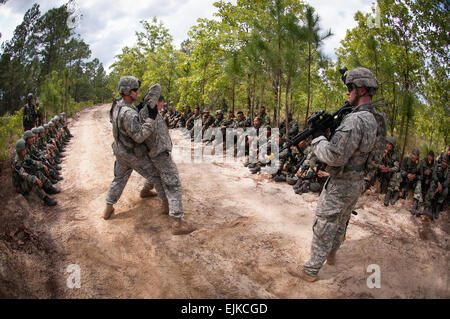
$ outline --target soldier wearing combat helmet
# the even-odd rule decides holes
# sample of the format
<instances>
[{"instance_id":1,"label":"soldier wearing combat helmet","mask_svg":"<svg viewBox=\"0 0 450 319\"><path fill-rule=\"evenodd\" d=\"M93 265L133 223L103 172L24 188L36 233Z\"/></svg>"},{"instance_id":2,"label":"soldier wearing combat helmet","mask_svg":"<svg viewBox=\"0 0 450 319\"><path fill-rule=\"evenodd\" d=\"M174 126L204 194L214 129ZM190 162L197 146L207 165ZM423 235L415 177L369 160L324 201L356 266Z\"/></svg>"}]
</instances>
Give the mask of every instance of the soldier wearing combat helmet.
<instances>
[{"instance_id":1,"label":"soldier wearing combat helmet","mask_svg":"<svg viewBox=\"0 0 450 319\"><path fill-rule=\"evenodd\" d=\"M348 89L347 94L349 101L353 108L351 113L345 116L329 142L325 136L325 132L320 132L321 136L312 140L311 144L312 150L320 161L328 165L327 171L330 176L326 182L320 195L313 224L313 235L310 259L301 267L295 266L289 268L288 272L292 275L311 282L318 280L318 274L325 261L331 265L335 264L337 251L342 243L346 230L346 226L359 197L364 189L364 176L367 162L373 150L375 150L379 125L372 102L372 98L378 87L378 82L370 70L360 67L348 72L345 78L345 83ZM382 134L384 140L385 130Z\"/></svg>"},{"instance_id":2,"label":"soldier wearing combat helmet","mask_svg":"<svg viewBox=\"0 0 450 319\"><path fill-rule=\"evenodd\" d=\"M153 185L153 178L157 184L158 175L155 171L150 163L147 153L147 147L142 143L151 133L148 123L141 124L137 107L133 104L137 99L140 82L135 76L125 76L120 79L118 83L118 91L122 97L119 100L115 100L110 111L110 118L114 139L112 146L113 151L116 158L114 166L114 178L108 190L106 201L106 207L103 214L104 220L109 219L114 210L113 205L118 201L127 182L133 170L135 170L147 180L147 185ZM159 183L157 190L159 192L163 191L162 187Z\"/></svg>"},{"instance_id":3,"label":"soldier wearing combat helmet","mask_svg":"<svg viewBox=\"0 0 450 319\"><path fill-rule=\"evenodd\" d=\"M23 125L24 131L29 130L30 130L35 126L37 119L37 114L36 107L33 102L34 97L32 93L28 93L27 98L27 102L23 107Z\"/></svg>"}]
</instances>

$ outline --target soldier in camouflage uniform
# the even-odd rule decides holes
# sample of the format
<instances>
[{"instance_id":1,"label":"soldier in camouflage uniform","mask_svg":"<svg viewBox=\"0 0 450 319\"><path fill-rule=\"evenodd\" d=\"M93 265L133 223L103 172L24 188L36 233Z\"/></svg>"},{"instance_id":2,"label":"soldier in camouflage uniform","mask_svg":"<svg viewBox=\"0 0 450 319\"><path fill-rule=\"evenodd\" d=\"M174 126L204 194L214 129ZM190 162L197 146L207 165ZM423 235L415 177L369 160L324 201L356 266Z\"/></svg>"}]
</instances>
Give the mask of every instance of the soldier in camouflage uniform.
<instances>
[{"instance_id":1,"label":"soldier in camouflage uniform","mask_svg":"<svg viewBox=\"0 0 450 319\"><path fill-rule=\"evenodd\" d=\"M420 216L420 207L423 201L422 197L421 184L421 162L419 159L420 153L418 149L415 149L410 157L404 158L401 168L401 176L402 180L401 187L403 191L402 192L401 198L405 199L409 190L412 189L414 190L414 200L413 207L410 214Z\"/></svg>"},{"instance_id":2,"label":"soldier in camouflage uniform","mask_svg":"<svg viewBox=\"0 0 450 319\"><path fill-rule=\"evenodd\" d=\"M288 138L291 138L298 134L299 131L298 122L294 119L293 118L292 112L289 112L288 115ZM286 136L286 122L285 120L281 122L279 128L279 132L282 137Z\"/></svg>"},{"instance_id":3,"label":"soldier in camouflage uniform","mask_svg":"<svg viewBox=\"0 0 450 319\"><path fill-rule=\"evenodd\" d=\"M149 88L144 98L145 107L140 111L139 117L149 125L150 134L144 141L149 151L148 155L151 163L155 169L155 180L159 180L163 188L163 192L158 192L160 197L163 201L164 213L170 215L174 220L172 232L175 235L189 234L196 229L182 218L184 215L182 203L182 189L177 167L171 156L172 147L172 143L167 126L165 125L164 120L158 111L164 103L164 98L160 94L162 89L158 83Z\"/></svg>"},{"instance_id":4,"label":"soldier in camouflage uniform","mask_svg":"<svg viewBox=\"0 0 450 319\"><path fill-rule=\"evenodd\" d=\"M449 167L448 169L449 156L445 153L440 159L440 163L436 163L433 173L431 184L425 196L424 203L424 214L427 214L433 220L439 218L439 212L443 210L445 201L448 196L448 191L450 180Z\"/></svg>"},{"instance_id":5,"label":"soldier in camouflage uniform","mask_svg":"<svg viewBox=\"0 0 450 319\"><path fill-rule=\"evenodd\" d=\"M327 179L329 175L326 171L326 164L322 163L318 158L313 152L309 152L306 158L303 162L301 166L298 170L296 176L298 177L298 181L294 186L294 192L300 195L309 191L317 193L321 190Z\"/></svg>"},{"instance_id":6,"label":"soldier in camouflage uniform","mask_svg":"<svg viewBox=\"0 0 450 319\"><path fill-rule=\"evenodd\" d=\"M68 141L74 136L71 134L69 129L67 123L66 113L65 112L61 112L63 113L60 113L61 123L66 134L67 140Z\"/></svg>"},{"instance_id":7,"label":"soldier in camouflage uniform","mask_svg":"<svg viewBox=\"0 0 450 319\"><path fill-rule=\"evenodd\" d=\"M430 188L432 182L435 169L435 165L436 165L434 157L434 153L431 149L427 155L427 157L421 160L421 166L420 168L421 172L420 177L421 175L421 194L423 201L423 207L424 205L423 213L433 219L433 216L431 206L431 202L427 200L427 194Z\"/></svg>"},{"instance_id":8,"label":"soldier in camouflage uniform","mask_svg":"<svg viewBox=\"0 0 450 319\"><path fill-rule=\"evenodd\" d=\"M52 167L48 161L39 151L36 144L35 146L35 141L37 134L27 130L24 134L23 138L26 142L27 156L33 160L41 162L45 169L43 172L48 179L54 184L58 181L64 179L58 174L57 170ZM61 170L60 166L58 170ZM36 128L35 131L36 133Z\"/></svg>"},{"instance_id":9,"label":"soldier in camouflage uniform","mask_svg":"<svg viewBox=\"0 0 450 319\"><path fill-rule=\"evenodd\" d=\"M359 67L348 72L345 79L348 90L349 102L353 107L353 111L345 116L329 142L325 136L319 136L312 141L312 150L320 160L328 165L329 178L325 184L319 198L313 225L313 235L310 258L302 267L289 267L290 274L311 282L318 280L318 274L325 261L332 266L335 262L335 255L343 240L351 213L364 189L364 183L363 179L367 162L372 151L376 149L377 135L379 125L372 102L372 98L378 87L378 82L370 70Z\"/></svg>"},{"instance_id":10,"label":"soldier in camouflage uniform","mask_svg":"<svg viewBox=\"0 0 450 319\"><path fill-rule=\"evenodd\" d=\"M119 199L133 170L137 172L148 181L141 192L141 197L149 185L154 186L159 194L164 194L164 190L161 184L158 174L150 161L147 148L142 142L149 137L152 132L150 123L141 124L137 107L132 104L137 98L140 81L136 78L132 76L125 76L120 79L118 83L118 92L121 94L121 98L113 103L110 113L110 118L113 128L114 141L112 147L114 154L116 158L114 166L114 178L109 188L106 199L106 206L102 216L105 220L109 219L114 211L113 206Z\"/></svg>"},{"instance_id":11,"label":"soldier in camouflage uniform","mask_svg":"<svg viewBox=\"0 0 450 319\"><path fill-rule=\"evenodd\" d=\"M381 193L387 184L388 188L384 201L384 205L388 206L390 200L392 205L394 205L398 199L399 195L399 186L400 188L399 177L400 176L399 169L400 159L398 154L395 149L396 142L394 137L388 136L386 139L386 149L383 157L381 162L378 166L377 173L377 177L380 182L380 187Z\"/></svg>"},{"instance_id":12,"label":"soldier in camouflage uniform","mask_svg":"<svg viewBox=\"0 0 450 319\"><path fill-rule=\"evenodd\" d=\"M225 132L224 124L226 120L223 115L223 111L222 110L218 110L214 113L216 114L216 118L213 124L210 127L213 129L209 137L207 133L204 137L204 141L211 142L215 140L216 138L216 131L219 130L221 131L223 138L225 138L226 130ZM219 144L223 141L218 141Z\"/></svg>"},{"instance_id":13,"label":"soldier in camouflage uniform","mask_svg":"<svg viewBox=\"0 0 450 319\"><path fill-rule=\"evenodd\" d=\"M34 94L30 93L27 96L27 102L23 107L23 125L24 131L29 130L30 130L36 125L37 117L37 113L36 108L33 102L33 95Z\"/></svg>"},{"instance_id":14,"label":"soldier in camouflage uniform","mask_svg":"<svg viewBox=\"0 0 450 319\"><path fill-rule=\"evenodd\" d=\"M46 170L45 166L40 162L33 160L27 156L26 142L22 139L19 139L16 144L16 156L12 162L12 182L17 192L23 195L27 195L33 187L35 189L40 199L48 206L55 206L57 202L45 194L56 194L60 191L53 187L51 182L46 178L42 172Z\"/></svg>"},{"instance_id":15,"label":"soldier in camouflage uniform","mask_svg":"<svg viewBox=\"0 0 450 319\"><path fill-rule=\"evenodd\" d=\"M261 125L265 127L266 126L270 126L270 124L271 124L269 115L265 112L265 107L263 106L261 106L260 110L260 114L258 115L259 119L260 117Z\"/></svg>"},{"instance_id":16,"label":"soldier in camouflage uniform","mask_svg":"<svg viewBox=\"0 0 450 319\"><path fill-rule=\"evenodd\" d=\"M211 127L214 123L215 122L215 118L211 115L210 114L209 110L205 109L204 109L202 113L202 139L205 134L206 130Z\"/></svg>"},{"instance_id":17,"label":"soldier in camouflage uniform","mask_svg":"<svg viewBox=\"0 0 450 319\"><path fill-rule=\"evenodd\" d=\"M189 130L193 130L194 124L195 121L200 119L201 118L200 109L197 105L194 110L194 112L191 116L186 122L186 128Z\"/></svg>"}]
</instances>

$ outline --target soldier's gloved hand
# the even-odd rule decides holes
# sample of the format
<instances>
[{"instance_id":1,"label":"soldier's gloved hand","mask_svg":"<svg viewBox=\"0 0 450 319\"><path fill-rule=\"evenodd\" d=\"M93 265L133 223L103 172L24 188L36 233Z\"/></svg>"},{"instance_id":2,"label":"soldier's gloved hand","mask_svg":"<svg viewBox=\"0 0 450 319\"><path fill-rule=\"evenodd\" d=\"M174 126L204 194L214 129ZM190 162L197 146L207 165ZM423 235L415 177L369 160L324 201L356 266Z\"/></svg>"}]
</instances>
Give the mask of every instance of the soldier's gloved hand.
<instances>
[{"instance_id":1,"label":"soldier's gloved hand","mask_svg":"<svg viewBox=\"0 0 450 319\"><path fill-rule=\"evenodd\" d=\"M158 113L158 111L156 106L156 104L153 108L147 105L149 118L154 119L155 119Z\"/></svg>"}]
</instances>

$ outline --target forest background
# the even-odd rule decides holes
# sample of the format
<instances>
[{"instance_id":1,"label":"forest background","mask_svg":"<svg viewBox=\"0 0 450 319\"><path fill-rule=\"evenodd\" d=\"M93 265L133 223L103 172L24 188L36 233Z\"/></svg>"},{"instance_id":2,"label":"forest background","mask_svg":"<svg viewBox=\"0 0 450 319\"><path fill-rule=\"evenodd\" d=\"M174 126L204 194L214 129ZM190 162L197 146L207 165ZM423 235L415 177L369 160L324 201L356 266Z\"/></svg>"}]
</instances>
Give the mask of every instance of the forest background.
<instances>
[{"instance_id":1,"label":"forest background","mask_svg":"<svg viewBox=\"0 0 450 319\"><path fill-rule=\"evenodd\" d=\"M34 4L25 14L22 23L16 27L13 37L3 42L0 53L0 158L5 159L16 139L23 134L21 112L27 92L35 93L48 118L63 111L71 115L82 107L111 101L116 94L117 79L125 75L134 75L142 81L141 95L155 82L161 83L163 95L177 107L200 105L212 110L241 110L252 119L263 105L271 117L274 126L285 120L287 112L291 110L302 127L311 112L323 109L331 113L346 101L346 89L340 79L339 68L364 66L372 70L381 84L374 100L382 97L387 104L379 109L387 115L388 133L397 139L397 147L403 158L413 148L419 148L423 155L431 149L437 152L443 151L448 144L450 110L448 102L449 86L449 2L422 0L378 0L371 14L355 13L354 18L358 25L348 31L335 52L335 59L325 56L321 50L324 40L333 35L333 30L322 30L320 19L313 6L298 0L238 0L233 3L221 0L214 3L215 11L213 19L198 19L179 48L175 47L172 36L162 21L156 18L141 21L141 30L136 31L136 45L124 48L116 57L108 75L99 59L92 59L89 47L70 24L72 2L41 14L38 4Z\"/></svg>"}]
</instances>

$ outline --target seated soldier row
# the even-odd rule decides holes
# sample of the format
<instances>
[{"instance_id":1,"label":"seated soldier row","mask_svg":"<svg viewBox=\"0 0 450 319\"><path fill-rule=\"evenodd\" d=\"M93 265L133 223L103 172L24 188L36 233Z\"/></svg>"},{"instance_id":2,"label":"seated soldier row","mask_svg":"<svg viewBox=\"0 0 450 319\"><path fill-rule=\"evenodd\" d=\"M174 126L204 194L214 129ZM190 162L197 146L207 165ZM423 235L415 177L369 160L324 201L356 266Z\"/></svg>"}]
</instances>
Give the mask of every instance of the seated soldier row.
<instances>
[{"instance_id":1,"label":"seated soldier row","mask_svg":"<svg viewBox=\"0 0 450 319\"><path fill-rule=\"evenodd\" d=\"M395 138L387 137L385 154L375 173L369 174L366 178L366 189L373 185L377 178L381 186L380 192L386 192L384 205L394 205L399 197L405 199L409 190L414 190L414 201L411 213L416 216L424 214L436 220L448 199L448 159L450 155L450 150L445 154L441 154L438 161L434 161L434 154L431 150L425 159L419 160L420 155L418 150L414 150L411 156L404 159L400 167L399 156L395 150ZM235 118L232 111L228 111L225 118L221 110L215 111L216 117L215 119L206 108L201 114L200 109L197 105L192 113L189 107L183 108L179 111L164 110L164 115L169 128L184 127L188 129L192 140L197 140L194 134L194 122L201 119L202 126L198 133L202 132L201 141L209 143L215 140L214 133L208 135L208 128L221 128L224 143L226 139L226 128L243 129L253 128L256 132L256 136L245 135L245 139L241 139L242 133L238 132L234 139L235 155L237 155L236 146L240 143L245 143L245 159L244 164L253 175L260 172L262 167L272 164L273 159L270 155L271 143L270 138L272 129L270 125L270 118L265 112L265 107L261 108L260 114L253 119L253 124L240 110ZM285 182L292 185L296 194L300 194L311 191L319 194L329 175L326 171L326 164L320 162L308 146L311 141L302 141L297 145L293 145L280 152L276 164L277 172L272 174L272 178L277 182ZM298 123L288 114L287 134L290 139L298 133ZM286 121L282 121L279 127L278 150L286 145ZM258 157L260 147L268 148L269 153L263 160L249 161L250 151ZM260 144L260 131L264 133L265 142Z\"/></svg>"},{"instance_id":2,"label":"seated soldier row","mask_svg":"<svg viewBox=\"0 0 450 319\"><path fill-rule=\"evenodd\" d=\"M12 162L12 182L16 192L26 195L34 188L40 198L47 206L55 206L58 202L47 195L57 194L61 192L52 185L63 179L61 172L61 162L63 157L64 147L73 136L68 129L65 114L64 112L54 117L49 123L24 132L23 139L19 139L16 143L16 155Z\"/></svg>"},{"instance_id":3,"label":"seated soldier row","mask_svg":"<svg viewBox=\"0 0 450 319\"><path fill-rule=\"evenodd\" d=\"M377 179L380 183L379 192L382 193L386 192L384 203L385 206L394 205L400 197L405 199L409 191L413 191L413 204L411 212L412 216L420 216L423 214L433 220L439 218L439 212L444 209L444 205L447 200L448 194L449 177L448 170L448 160L450 156L450 148L447 152L440 155L437 162L433 151L429 151L426 158L420 159L420 152L416 148L409 157L404 158L400 167L400 157L395 148L396 144L395 138L390 136L386 138L386 149L382 161L378 166L376 173L366 177L366 189L373 185Z\"/></svg>"}]
</instances>

